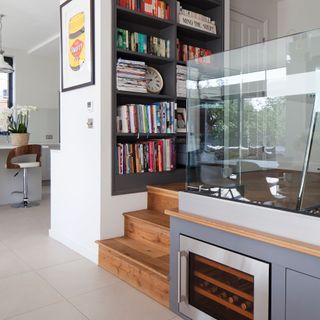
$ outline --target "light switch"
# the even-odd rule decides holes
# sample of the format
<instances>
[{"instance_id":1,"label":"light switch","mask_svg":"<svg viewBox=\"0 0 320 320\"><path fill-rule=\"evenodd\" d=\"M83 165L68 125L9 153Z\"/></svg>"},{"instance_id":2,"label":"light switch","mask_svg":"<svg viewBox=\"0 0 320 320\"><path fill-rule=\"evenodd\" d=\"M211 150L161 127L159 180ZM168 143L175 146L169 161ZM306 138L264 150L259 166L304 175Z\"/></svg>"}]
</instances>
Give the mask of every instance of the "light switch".
<instances>
[{"instance_id":1,"label":"light switch","mask_svg":"<svg viewBox=\"0 0 320 320\"><path fill-rule=\"evenodd\" d=\"M88 118L87 123L88 128L91 129L93 128L93 118Z\"/></svg>"},{"instance_id":2,"label":"light switch","mask_svg":"<svg viewBox=\"0 0 320 320\"><path fill-rule=\"evenodd\" d=\"M89 112L93 112L93 101L88 101L87 104L87 109Z\"/></svg>"}]
</instances>

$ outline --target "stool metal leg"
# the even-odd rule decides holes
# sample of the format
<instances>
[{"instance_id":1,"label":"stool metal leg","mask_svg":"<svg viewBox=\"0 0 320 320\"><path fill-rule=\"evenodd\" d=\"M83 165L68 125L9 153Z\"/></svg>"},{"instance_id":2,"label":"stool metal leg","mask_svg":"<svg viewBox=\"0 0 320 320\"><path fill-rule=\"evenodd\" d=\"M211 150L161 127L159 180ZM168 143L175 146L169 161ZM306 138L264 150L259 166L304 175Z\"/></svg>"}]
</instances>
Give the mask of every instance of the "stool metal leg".
<instances>
[{"instance_id":1,"label":"stool metal leg","mask_svg":"<svg viewBox=\"0 0 320 320\"><path fill-rule=\"evenodd\" d=\"M28 191L27 176L27 170L25 167L23 170L23 202L25 207L27 207L29 203L28 195Z\"/></svg>"},{"instance_id":2,"label":"stool metal leg","mask_svg":"<svg viewBox=\"0 0 320 320\"><path fill-rule=\"evenodd\" d=\"M23 201L22 203L14 204L13 207L18 208L28 208L39 205L39 203L35 202L29 202L28 193L28 189L27 176L28 176L27 172L27 168L24 168L23 171Z\"/></svg>"}]
</instances>

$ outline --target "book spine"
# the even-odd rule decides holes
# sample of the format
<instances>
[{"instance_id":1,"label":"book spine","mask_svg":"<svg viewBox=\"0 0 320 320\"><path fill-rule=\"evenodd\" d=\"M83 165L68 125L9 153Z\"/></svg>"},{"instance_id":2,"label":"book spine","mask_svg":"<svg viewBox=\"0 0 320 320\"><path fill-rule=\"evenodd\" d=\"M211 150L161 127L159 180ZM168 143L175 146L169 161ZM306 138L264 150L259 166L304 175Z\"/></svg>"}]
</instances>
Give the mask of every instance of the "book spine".
<instances>
[{"instance_id":1,"label":"book spine","mask_svg":"<svg viewBox=\"0 0 320 320\"><path fill-rule=\"evenodd\" d=\"M153 124L152 117L153 119L152 114L152 106L150 105L148 105L148 133L153 133Z\"/></svg>"},{"instance_id":2,"label":"book spine","mask_svg":"<svg viewBox=\"0 0 320 320\"><path fill-rule=\"evenodd\" d=\"M149 172L153 172L153 160L152 162L153 157L152 146L152 141L149 141L148 144L148 152Z\"/></svg>"},{"instance_id":3,"label":"book spine","mask_svg":"<svg viewBox=\"0 0 320 320\"><path fill-rule=\"evenodd\" d=\"M136 144L134 145L135 161L136 173L140 173L141 172L140 161L139 146L140 145Z\"/></svg>"},{"instance_id":4,"label":"book spine","mask_svg":"<svg viewBox=\"0 0 320 320\"><path fill-rule=\"evenodd\" d=\"M161 108L161 104L157 104L156 109L156 117L157 129L157 133L161 133L161 118L160 114Z\"/></svg>"},{"instance_id":5,"label":"book spine","mask_svg":"<svg viewBox=\"0 0 320 320\"><path fill-rule=\"evenodd\" d=\"M143 148L143 144L141 144L143 143L139 144L139 149L140 165L140 172L144 172L144 167L145 167L144 163Z\"/></svg>"},{"instance_id":6,"label":"book spine","mask_svg":"<svg viewBox=\"0 0 320 320\"><path fill-rule=\"evenodd\" d=\"M153 125L153 131L154 133L158 133L157 126L157 107L154 103L152 106Z\"/></svg>"}]
</instances>

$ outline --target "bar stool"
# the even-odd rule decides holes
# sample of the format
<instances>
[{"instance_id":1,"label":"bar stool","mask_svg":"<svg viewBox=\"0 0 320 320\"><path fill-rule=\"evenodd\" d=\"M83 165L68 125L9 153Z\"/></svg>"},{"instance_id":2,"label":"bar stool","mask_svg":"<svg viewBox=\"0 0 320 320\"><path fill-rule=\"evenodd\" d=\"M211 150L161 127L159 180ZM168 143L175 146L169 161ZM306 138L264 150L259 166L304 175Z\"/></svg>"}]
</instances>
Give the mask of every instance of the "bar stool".
<instances>
[{"instance_id":1,"label":"bar stool","mask_svg":"<svg viewBox=\"0 0 320 320\"><path fill-rule=\"evenodd\" d=\"M14 148L9 153L7 158L6 167L8 169L19 169L18 173L16 175L23 169L23 192L17 192L19 193L23 193L23 202L13 205L13 207L20 208L28 208L33 206L40 205L37 203L33 203L29 202L28 193L28 183L27 181L28 169L32 168L41 167L41 160L40 162L41 154L41 146L33 144L34 145L26 145ZM14 158L22 156L27 156L30 155L35 155L35 161L29 161L25 160L25 161L13 162ZM16 191L12 193L17 193Z\"/></svg>"}]
</instances>

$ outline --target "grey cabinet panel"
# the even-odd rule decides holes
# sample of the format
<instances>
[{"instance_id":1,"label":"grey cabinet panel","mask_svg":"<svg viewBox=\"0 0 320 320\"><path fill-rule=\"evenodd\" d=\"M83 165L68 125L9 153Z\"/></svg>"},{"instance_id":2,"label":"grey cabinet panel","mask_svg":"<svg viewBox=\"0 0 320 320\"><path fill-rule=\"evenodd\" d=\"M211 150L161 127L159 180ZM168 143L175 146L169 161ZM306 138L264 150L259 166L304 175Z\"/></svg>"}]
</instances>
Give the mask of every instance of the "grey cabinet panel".
<instances>
[{"instance_id":1,"label":"grey cabinet panel","mask_svg":"<svg viewBox=\"0 0 320 320\"><path fill-rule=\"evenodd\" d=\"M320 279L287 269L286 282L287 282L286 291L286 320L320 320Z\"/></svg>"}]
</instances>

